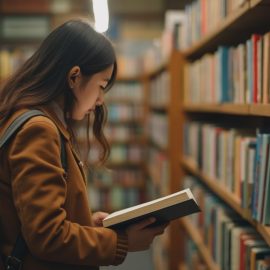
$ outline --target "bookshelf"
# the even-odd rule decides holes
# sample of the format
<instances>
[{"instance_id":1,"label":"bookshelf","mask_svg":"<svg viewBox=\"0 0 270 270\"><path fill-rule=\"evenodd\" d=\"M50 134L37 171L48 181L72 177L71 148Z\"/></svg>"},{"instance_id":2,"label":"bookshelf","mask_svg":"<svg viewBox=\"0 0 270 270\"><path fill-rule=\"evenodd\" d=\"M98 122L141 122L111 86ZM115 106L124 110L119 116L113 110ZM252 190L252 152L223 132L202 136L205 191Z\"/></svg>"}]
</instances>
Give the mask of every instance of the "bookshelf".
<instances>
[{"instance_id":1,"label":"bookshelf","mask_svg":"<svg viewBox=\"0 0 270 270\"><path fill-rule=\"evenodd\" d=\"M221 104L217 105L213 104L204 104L200 105L188 104L184 104L184 110L187 112L202 112L215 113L231 115L255 116L260 116L269 117L270 115L270 110L269 105L265 104L253 104L249 105L243 104Z\"/></svg>"},{"instance_id":2,"label":"bookshelf","mask_svg":"<svg viewBox=\"0 0 270 270\"><path fill-rule=\"evenodd\" d=\"M178 120L174 120L173 125L177 124L182 126L194 122L210 124L214 123L227 129L235 128L235 122L240 121L248 129L255 134L258 128L264 128L269 125L269 117L270 115L269 102L265 103L254 101L239 103L230 101L228 102L209 102L197 100L193 102L186 94L190 86L187 82L187 75L186 67L207 55L213 54L218 50L219 46L226 46L235 47L243 43L245 47L247 41L254 33L262 35L270 31L269 22L270 1L258 0L246 1L233 12L223 19L207 33L187 47L187 49L181 52L182 60L177 65L184 65L184 69L183 84L178 84L178 87L172 88L172 92L179 91L185 93L184 101L177 104L174 113L178 118ZM222 184L228 180L210 176L211 172L207 172L203 170L202 165L198 165L198 161L188 156L184 155L184 152L178 149L178 158L172 154L172 159L178 159L178 165L181 171L175 171L171 177L173 182L171 185L172 190L184 184L182 180L184 175L190 175L194 177L211 191L224 205L237 214L238 222L243 222L255 230L257 236L264 241L266 246L270 247L270 227L256 220L248 208L243 207L241 200L227 187ZM187 218L178 220L178 230L184 230L187 235L191 238L197 247L202 258L207 266L207 269L223 269L218 264L213 257L212 252L206 244L199 233L200 229L196 226ZM184 269L185 259L178 253L172 252L172 256L177 256L171 262L171 269ZM172 250L182 250L181 247L182 242L177 244L176 241L172 241ZM172 138L171 144L177 144L180 139ZM181 129L178 134L184 133Z\"/></svg>"},{"instance_id":3,"label":"bookshelf","mask_svg":"<svg viewBox=\"0 0 270 270\"><path fill-rule=\"evenodd\" d=\"M146 201L147 197L146 190L147 180L146 159L145 161L147 140L144 131L146 118L145 93L142 80L140 76L128 77L119 75L115 84L111 90L105 95L105 103L108 109L108 119L105 128L105 134L110 144L111 150L109 159L106 163L104 168L89 167L89 192L94 189L99 196L90 196L90 204L96 209L111 212L135 205ZM90 159L99 155L90 151L89 161L96 161ZM95 152L95 147L93 144L93 149ZM128 195L131 199L127 199Z\"/></svg>"},{"instance_id":4,"label":"bookshelf","mask_svg":"<svg viewBox=\"0 0 270 270\"><path fill-rule=\"evenodd\" d=\"M24 1L16 0L2 0L0 3L0 78L0 84L14 72L18 66L19 66L31 56L38 47L42 40L56 27L68 19L77 18L87 18L91 17L91 11L89 2L85 0L72 1L50 0L42 0L38 1L28 0Z\"/></svg>"},{"instance_id":5,"label":"bookshelf","mask_svg":"<svg viewBox=\"0 0 270 270\"><path fill-rule=\"evenodd\" d=\"M210 253L205 245L201 236L198 232L196 228L193 227L195 226L191 224L188 219L184 218L181 221L180 226L184 227L185 231L187 231L189 235L192 239L193 241L196 245L201 255L209 270L220 270L220 269L216 263L213 260Z\"/></svg>"},{"instance_id":6,"label":"bookshelf","mask_svg":"<svg viewBox=\"0 0 270 270\"><path fill-rule=\"evenodd\" d=\"M185 157L181 162L183 167L193 175L196 176L204 183L220 198L240 215L244 220L248 221L251 225L255 227L257 231L258 231L268 244L269 246L270 244L270 227L268 226L264 226L257 222L252 219L252 218L241 206L238 199L232 194L228 191L226 191L226 188L218 183L218 181L214 179L212 179L199 170L193 160L191 160L187 157Z\"/></svg>"},{"instance_id":7,"label":"bookshelf","mask_svg":"<svg viewBox=\"0 0 270 270\"><path fill-rule=\"evenodd\" d=\"M232 43L237 43L244 39L248 36L250 31L260 30L260 31L264 30L266 26L270 19L266 11L265 10L269 4L269 0L256 0L252 1L247 1L232 14L220 22L218 26L200 40L194 44L188 49L182 52L186 59L195 59L201 56L207 52L210 52L216 49L217 45L221 44Z\"/></svg>"},{"instance_id":8,"label":"bookshelf","mask_svg":"<svg viewBox=\"0 0 270 270\"><path fill-rule=\"evenodd\" d=\"M175 89L180 89L183 76L182 66L183 58L181 52L173 51L167 62L165 62L154 69L145 73L143 76L144 86L147 92L148 124L147 130L149 151L147 163L148 167L151 189L150 194L155 198L166 195L173 192L179 191L179 187L174 178L180 178L180 169L178 160L179 154L182 151L180 143L174 143L181 140L181 122L180 104L183 99L181 92ZM179 222L177 221L171 223L169 230L163 236L156 240L153 246L153 257L155 269L159 270L173 269L172 266L178 264L179 254L181 255L181 234L179 231ZM177 249L172 248L177 246Z\"/></svg>"}]
</instances>

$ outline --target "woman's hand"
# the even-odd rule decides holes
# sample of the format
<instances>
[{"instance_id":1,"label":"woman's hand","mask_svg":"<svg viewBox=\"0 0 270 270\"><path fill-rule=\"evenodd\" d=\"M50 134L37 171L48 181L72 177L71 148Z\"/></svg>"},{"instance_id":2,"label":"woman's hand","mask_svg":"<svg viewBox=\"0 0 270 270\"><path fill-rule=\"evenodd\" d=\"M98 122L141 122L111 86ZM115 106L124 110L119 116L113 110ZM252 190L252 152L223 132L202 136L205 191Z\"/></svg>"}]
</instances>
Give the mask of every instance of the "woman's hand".
<instances>
[{"instance_id":1,"label":"woman's hand","mask_svg":"<svg viewBox=\"0 0 270 270\"><path fill-rule=\"evenodd\" d=\"M151 227L146 227L148 226L155 222L155 218L150 218L130 226L127 228L126 232L128 236L128 251L130 252L141 251L145 250L149 248L155 236L163 234L163 233L165 229L168 225L170 223L164 223L164 224Z\"/></svg>"},{"instance_id":2,"label":"woman's hand","mask_svg":"<svg viewBox=\"0 0 270 270\"><path fill-rule=\"evenodd\" d=\"M103 219L107 217L109 214L105 212L96 212L92 214L92 219L95 227L102 227L103 225L102 220L103 222Z\"/></svg>"}]
</instances>

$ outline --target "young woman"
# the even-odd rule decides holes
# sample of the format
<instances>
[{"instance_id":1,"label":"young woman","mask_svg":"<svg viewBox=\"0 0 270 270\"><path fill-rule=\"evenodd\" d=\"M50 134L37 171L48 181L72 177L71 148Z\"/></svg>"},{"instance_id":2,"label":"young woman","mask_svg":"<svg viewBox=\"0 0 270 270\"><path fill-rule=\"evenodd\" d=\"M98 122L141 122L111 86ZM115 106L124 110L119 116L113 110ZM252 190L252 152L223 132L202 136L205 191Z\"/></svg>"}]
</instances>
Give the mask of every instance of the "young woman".
<instances>
[{"instance_id":1,"label":"young woman","mask_svg":"<svg viewBox=\"0 0 270 270\"><path fill-rule=\"evenodd\" d=\"M67 22L53 31L44 41L34 54L8 81L0 92L0 137L14 120L26 111L37 109L42 111L45 115L35 116L27 121L0 151L0 252L4 259L12 253L17 238L20 234L28 247L23 259L22 269L28 270L95 269L102 265L116 265L122 263L128 251L138 251L147 249L155 236L163 233L166 226L147 227L155 220L151 218L129 227L124 231L116 231L102 227L102 221L108 214L102 212L92 213L88 206L86 183L80 159L73 146L74 137L71 124L72 120L81 120L93 113L95 117L93 125L93 133L103 148L102 162L108 157L108 145L102 130L106 116L104 102L104 95L111 87L115 81L117 69L115 54L111 43L101 34L95 32L87 22L76 20ZM61 138L63 138L67 163L67 172L63 167L61 161Z\"/></svg>"}]
</instances>

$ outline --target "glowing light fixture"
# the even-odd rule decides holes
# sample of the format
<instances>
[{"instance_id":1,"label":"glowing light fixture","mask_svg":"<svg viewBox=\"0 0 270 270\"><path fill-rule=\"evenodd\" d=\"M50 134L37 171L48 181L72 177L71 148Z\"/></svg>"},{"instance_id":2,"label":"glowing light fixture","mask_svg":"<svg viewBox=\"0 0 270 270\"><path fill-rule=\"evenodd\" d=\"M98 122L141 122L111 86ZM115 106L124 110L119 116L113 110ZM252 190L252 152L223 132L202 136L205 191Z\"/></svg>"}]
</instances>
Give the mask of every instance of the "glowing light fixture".
<instances>
[{"instance_id":1,"label":"glowing light fixture","mask_svg":"<svg viewBox=\"0 0 270 270\"><path fill-rule=\"evenodd\" d=\"M102 33L107 31L109 23L109 17L108 4L107 0L92 0L93 6L94 15L95 19L95 30Z\"/></svg>"}]
</instances>

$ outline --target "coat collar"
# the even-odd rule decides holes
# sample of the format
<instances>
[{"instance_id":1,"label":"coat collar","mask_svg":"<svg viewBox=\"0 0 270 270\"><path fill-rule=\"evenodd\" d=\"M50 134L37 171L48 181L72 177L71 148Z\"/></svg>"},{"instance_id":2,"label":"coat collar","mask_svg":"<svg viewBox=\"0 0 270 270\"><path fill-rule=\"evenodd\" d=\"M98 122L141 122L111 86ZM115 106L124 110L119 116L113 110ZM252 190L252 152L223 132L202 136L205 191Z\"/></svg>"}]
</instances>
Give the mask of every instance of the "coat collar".
<instances>
[{"instance_id":1,"label":"coat collar","mask_svg":"<svg viewBox=\"0 0 270 270\"><path fill-rule=\"evenodd\" d=\"M37 110L38 109L45 113L55 124L58 128L61 133L65 138L66 140L70 140L70 135L62 118L63 118L62 115L59 115L59 111L55 109L55 104L48 104L50 105L42 106L38 107Z\"/></svg>"},{"instance_id":2,"label":"coat collar","mask_svg":"<svg viewBox=\"0 0 270 270\"><path fill-rule=\"evenodd\" d=\"M59 111L55 110L55 106L51 104L47 105L45 105L31 108L27 108L21 109L13 113L8 120L3 123L3 125L1 125L1 130L0 135L4 134L4 133L7 128L14 120L25 112L31 109L37 109L42 111L46 116L52 120L66 140L69 141L70 139L70 133L69 133L63 120L61 115L59 115Z\"/></svg>"}]
</instances>

